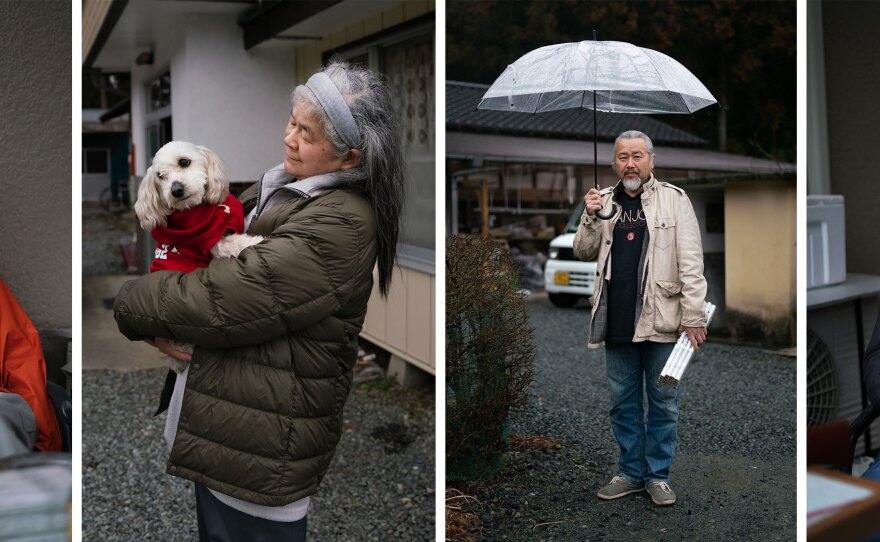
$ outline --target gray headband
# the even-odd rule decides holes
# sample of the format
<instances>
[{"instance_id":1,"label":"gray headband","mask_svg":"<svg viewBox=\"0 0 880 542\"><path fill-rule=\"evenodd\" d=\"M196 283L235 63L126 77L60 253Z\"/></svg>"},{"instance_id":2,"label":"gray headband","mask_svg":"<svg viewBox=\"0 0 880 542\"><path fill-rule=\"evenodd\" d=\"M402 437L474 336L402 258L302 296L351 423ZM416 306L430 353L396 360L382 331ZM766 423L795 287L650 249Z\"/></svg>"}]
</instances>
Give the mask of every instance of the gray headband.
<instances>
[{"instance_id":1,"label":"gray headband","mask_svg":"<svg viewBox=\"0 0 880 542\"><path fill-rule=\"evenodd\" d=\"M351 148L357 148L361 139L361 134L356 124L349 108L339 90L329 77L324 72L318 72L310 77L306 85L313 93L326 114L332 125L343 140Z\"/></svg>"}]
</instances>

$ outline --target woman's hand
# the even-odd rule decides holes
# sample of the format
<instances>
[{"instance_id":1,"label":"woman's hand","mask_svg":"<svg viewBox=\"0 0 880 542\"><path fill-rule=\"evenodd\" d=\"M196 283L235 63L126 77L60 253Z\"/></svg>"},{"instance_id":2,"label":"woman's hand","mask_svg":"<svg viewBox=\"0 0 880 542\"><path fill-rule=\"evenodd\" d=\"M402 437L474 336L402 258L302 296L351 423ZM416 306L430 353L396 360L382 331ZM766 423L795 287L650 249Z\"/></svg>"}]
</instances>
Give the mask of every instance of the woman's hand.
<instances>
[{"instance_id":1,"label":"woman's hand","mask_svg":"<svg viewBox=\"0 0 880 542\"><path fill-rule=\"evenodd\" d=\"M171 347L172 343L169 339L158 337L151 339L145 339L144 342L159 349L163 353L170 356L175 359L182 361L188 362L192 360L192 355L186 352L182 352Z\"/></svg>"}]
</instances>

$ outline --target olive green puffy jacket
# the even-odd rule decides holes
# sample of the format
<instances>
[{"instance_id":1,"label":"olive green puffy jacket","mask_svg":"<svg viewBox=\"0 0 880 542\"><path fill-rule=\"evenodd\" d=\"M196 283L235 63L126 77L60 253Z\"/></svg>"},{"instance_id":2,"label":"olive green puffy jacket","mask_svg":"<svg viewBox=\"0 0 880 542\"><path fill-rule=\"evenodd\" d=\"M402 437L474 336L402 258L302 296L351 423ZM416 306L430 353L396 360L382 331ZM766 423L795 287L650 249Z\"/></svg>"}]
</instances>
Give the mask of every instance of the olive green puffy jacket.
<instances>
[{"instance_id":1,"label":"olive green puffy jacket","mask_svg":"<svg viewBox=\"0 0 880 542\"><path fill-rule=\"evenodd\" d=\"M358 340L372 289L372 275L377 253L376 228L372 207L360 193L336 189L314 198L301 197L289 190L281 190L248 230L267 239L243 251L238 258L214 259L207 268L187 273L165 271L150 274L125 284L116 298L115 315L120 331L133 341L156 336L195 344L175 440L168 462L168 473L194 481L226 495L261 505L280 506L313 494L327 470L341 435L343 405L349 393ZM246 214L255 206L256 185L241 195Z\"/></svg>"}]
</instances>

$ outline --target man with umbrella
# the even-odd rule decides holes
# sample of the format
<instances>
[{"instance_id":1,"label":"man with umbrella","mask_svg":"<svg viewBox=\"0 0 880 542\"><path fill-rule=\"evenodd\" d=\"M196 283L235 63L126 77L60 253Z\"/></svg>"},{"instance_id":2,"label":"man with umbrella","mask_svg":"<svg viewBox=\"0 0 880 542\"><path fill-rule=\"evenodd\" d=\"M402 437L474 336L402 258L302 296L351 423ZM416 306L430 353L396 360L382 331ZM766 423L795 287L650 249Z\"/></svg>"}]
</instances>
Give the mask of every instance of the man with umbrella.
<instances>
[{"instance_id":1,"label":"man with umbrella","mask_svg":"<svg viewBox=\"0 0 880 542\"><path fill-rule=\"evenodd\" d=\"M614 499L646 489L656 505L671 505L677 500L669 484L669 472L676 447L679 387L658 386L658 379L681 330L686 331L695 350L706 338L704 301L707 288L703 273L703 258L699 226L689 199L682 189L656 179L653 175L655 153L649 136L637 131L626 131L615 142L613 167L620 180L614 188L592 189L585 196L586 207L574 241L574 254L582 260L597 260L598 273L589 334L589 347L606 347L606 366L612 405L610 413L612 428L620 449L618 474L598 492L599 499ZM647 390L648 416L645 424L642 386ZM602 221L596 214L607 214L613 210L616 216Z\"/></svg>"},{"instance_id":2,"label":"man with umbrella","mask_svg":"<svg viewBox=\"0 0 880 542\"><path fill-rule=\"evenodd\" d=\"M704 299L706 293L699 228L691 205L683 190L653 178L654 154L650 138L639 131L621 133L615 144L614 168L621 180L616 187L598 191L598 171L594 165L594 188L585 195L586 209L574 241L574 252L581 260L598 260L598 270L589 343L592 348L606 344L606 363L612 399L611 421L620 449L619 473L599 493L600 498L613 499L648 488L654 504L674 504L675 496L667 481L677 439L678 387L659 386L657 381L681 331L686 330L695 350L704 339L707 322ZM594 161L596 165L597 111L618 114L690 114L717 102L705 86L679 62L660 52L622 42L597 40L594 30L593 40L544 46L525 54L506 68L480 100L477 108L534 114L571 108L592 109ZM649 392L648 422L644 424L642 381Z\"/></svg>"}]
</instances>

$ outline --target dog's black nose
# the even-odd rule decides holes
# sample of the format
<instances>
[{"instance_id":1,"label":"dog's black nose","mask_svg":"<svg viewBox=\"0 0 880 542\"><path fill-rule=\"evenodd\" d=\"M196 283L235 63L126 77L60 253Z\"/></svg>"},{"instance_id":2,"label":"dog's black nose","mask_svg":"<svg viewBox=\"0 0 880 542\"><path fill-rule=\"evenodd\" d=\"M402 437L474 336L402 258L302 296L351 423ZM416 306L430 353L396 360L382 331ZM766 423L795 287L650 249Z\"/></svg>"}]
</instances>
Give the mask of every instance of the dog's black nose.
<instances>
[{"instance_id":1,"label":"dog's black nose","mask_svg":"<svg viewBox=\"0 0 880 542\"><path fill-rule=\"evenodd\" d=\"M171 194L177 198L181 198L184 194L184 187L182 183L178 181L174 181L171 186Z\"/></svg>"}]
</instances>

